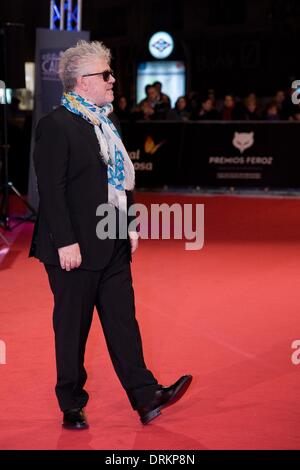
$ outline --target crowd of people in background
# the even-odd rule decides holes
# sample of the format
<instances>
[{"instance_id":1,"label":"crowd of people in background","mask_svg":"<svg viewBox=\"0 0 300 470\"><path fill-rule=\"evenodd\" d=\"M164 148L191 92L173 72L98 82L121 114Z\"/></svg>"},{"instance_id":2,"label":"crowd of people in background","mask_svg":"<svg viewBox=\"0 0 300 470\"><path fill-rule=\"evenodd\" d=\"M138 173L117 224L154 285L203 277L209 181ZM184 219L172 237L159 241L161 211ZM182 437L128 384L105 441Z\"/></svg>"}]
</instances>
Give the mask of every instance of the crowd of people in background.
<instances>
[{"instance_id":1,"label":"crowd of people in background","mask_svg":"<svg viewBox=\"0 0 300 470\"><path fill-rule=\"evenodd\" d=\"M158 120L187 121L220 120L224 121L239 120L251 121L255 120L274 121L300 121L300 105L293 104L291 94L294 90L287 91L282 90L278 90L272 98L258 98L255 93L251 93L247 96L242 98L238 97L233 94L227 94L221 99L217 99L215 90L209 89L206 94L201 95L196 92L192 92L187 96L179 96L176 101L175 105L172 109L170 97L162 91L162 86L161 82L157 81L152 84L148 84L145 88L145 98L137 104L131 106L126 96L122 95L115 102L115 111L120 120Z\"/></svg>"}]
</instances>

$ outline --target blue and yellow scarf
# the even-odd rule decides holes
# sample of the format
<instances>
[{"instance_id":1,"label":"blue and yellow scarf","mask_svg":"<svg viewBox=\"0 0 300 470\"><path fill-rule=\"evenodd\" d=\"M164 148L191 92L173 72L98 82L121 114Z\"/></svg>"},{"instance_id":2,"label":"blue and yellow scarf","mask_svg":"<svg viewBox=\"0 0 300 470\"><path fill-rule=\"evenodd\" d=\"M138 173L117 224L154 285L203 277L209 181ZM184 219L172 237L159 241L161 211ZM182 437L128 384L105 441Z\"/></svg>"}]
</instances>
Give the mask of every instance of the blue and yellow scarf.
<instances>
[{"instance_id":1,"label":"blue and yellow scarf","mask_svg":"<svg viewBox=\"0 0 300 470\"><path fill-rule=\"evenodd\" d=\"M120 201L125 194L125 190L133 190L135 182L134 168L130 158L122 142L120 135L112 122L107 116L113 111L113 107L110 103L102 107L93 104L74 92L64 93L61 100L61 104L67 108L71 112L78 115L93 125L99 143L101 156L104 162L107 166L108 186L108 201L117 207L120 207Z\"/></svg>"}]
</instances>

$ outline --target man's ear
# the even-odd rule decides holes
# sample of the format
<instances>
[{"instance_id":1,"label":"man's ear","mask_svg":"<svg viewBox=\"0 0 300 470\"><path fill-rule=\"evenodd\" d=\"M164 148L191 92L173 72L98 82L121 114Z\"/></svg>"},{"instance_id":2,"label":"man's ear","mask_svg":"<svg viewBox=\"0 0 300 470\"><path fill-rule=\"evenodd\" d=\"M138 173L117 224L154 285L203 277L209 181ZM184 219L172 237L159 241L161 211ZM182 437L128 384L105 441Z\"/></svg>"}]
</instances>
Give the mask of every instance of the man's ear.
<instances>
[{"instance_id":1,"label":"man's ear","mask_svg":"<svg viewBox=\"0 0 300 470\"><path fill-rule=\"evenodd\" d=\"M79 76L77 79L77 83L76 88L83 91L87 91L88 89L88 83L85 77Z\"/></svg>"}]
</instances>

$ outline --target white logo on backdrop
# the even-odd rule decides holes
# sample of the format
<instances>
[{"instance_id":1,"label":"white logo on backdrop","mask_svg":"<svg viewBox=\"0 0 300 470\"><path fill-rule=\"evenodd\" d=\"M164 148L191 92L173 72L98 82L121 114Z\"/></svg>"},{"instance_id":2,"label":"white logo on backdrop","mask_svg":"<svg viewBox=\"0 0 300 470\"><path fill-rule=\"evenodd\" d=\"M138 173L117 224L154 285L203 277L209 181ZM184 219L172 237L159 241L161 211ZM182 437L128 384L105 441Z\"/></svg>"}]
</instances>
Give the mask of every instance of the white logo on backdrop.
<instances>
[{"instance_id":1,"label":"white logo on backdrop","mask_svg":"<svg viewBox=\"0 0 300 470\"><path fill-rule=\"evenodd\" d=\"M240 152L242 155L244 151L249 148L254 144L254 132L244 133L235 132L234 135L232 142L233 146L240 150Z\"/></svg>"},{"instance_id":2,"label":"white logo on backdrop","mask_svg":"<svg viewBox=\"0 0 300 470\"><path fill-rule=\"evenodd\" d=\"M150 38L149 43L149 50L152 56L158 59L164 59L169 56L172 52L174 47L174 43L173 39L170 34L166 32L161 31L156 33Z\"/></svg>"},{"instance_id":3,"label":"white logo on backdrop","mask_svg":"<svg viewBox=\"0 0 300 470\"><path fill-rule=\"evenodd\" d=\"M50 52L43 52L41 56L41 70L42 80L59 81L59 77L58 73L60 56L62 52L62 51L53 52L48 51Z\"/></svg>"}]
</instances>

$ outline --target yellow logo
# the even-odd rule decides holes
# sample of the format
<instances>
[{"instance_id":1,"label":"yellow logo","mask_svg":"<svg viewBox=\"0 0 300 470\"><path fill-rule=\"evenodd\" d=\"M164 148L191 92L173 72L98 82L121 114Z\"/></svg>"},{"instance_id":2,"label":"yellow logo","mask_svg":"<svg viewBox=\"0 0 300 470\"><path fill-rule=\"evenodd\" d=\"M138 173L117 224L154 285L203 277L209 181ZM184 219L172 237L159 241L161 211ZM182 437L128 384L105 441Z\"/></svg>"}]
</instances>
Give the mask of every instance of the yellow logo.
<instances>
[{"instance_id":1,"label":"yellow logo","mask_svg":"<svg viewBox=\"0 0 300 470\"><path fill-rule=\"evenodd\" d=\"M145 153L151 154L152 155L157 152L157 150L167 141L163 141L157 144L156 144L151 136L147 136L144 146Z\"/></svg>"}]
</instances>

